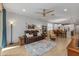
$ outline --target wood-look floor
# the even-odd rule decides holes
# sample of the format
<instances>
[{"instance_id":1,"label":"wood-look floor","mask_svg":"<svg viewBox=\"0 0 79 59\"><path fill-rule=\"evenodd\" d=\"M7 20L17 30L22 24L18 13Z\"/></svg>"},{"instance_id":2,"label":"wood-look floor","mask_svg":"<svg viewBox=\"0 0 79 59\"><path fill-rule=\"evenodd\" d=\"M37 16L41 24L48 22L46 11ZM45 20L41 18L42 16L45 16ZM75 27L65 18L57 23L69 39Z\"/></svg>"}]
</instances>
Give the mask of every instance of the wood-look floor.
<instances>
[{"instance_id":1,"label":"wood-look floor","mask_svg":"<svg viewBox=\"0 0 79 59\"><path fill-rule=\"evenodd\" d=\"M44 56L67 56L67 49L66 48L69 43L71 40L72 39L63 38L60 38L56 39L55 43L56 41L56 47L50 50L43 55ZM8 47L4 49L2 49L1 55L4 56L30 56L31 54L26 50L24 46L20 46L16 45L18 46L11 46L14 48L8 49L7 50Z\"/></svg>"}]
</instances>

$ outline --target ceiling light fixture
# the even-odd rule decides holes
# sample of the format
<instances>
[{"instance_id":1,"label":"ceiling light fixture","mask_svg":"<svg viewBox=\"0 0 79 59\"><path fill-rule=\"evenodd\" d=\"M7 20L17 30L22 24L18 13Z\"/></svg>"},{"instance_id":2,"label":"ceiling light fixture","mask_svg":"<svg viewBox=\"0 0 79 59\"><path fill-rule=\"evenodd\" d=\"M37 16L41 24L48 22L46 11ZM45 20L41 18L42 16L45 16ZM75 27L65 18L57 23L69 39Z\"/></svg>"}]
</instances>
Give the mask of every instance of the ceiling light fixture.
<instances>
[{"instance_id":1,"label":"ceiling light fixture","mask_svg":"<svg viewBox=\"0 0 79 59\"><path fill-rule=\"evenodd\" d=\"M67 10L68 9L64 9L65 13Z\"/></svg>"},{"instance_id":2,"label":"ceiling light fixture","mask_svg":"<svg viewBox=\"0 0 79 59\"><path fill-rule=\"evenodd\" d=\"M22 9L23 12L26 12L26 9Z\"/></svg>"}]
</instances>

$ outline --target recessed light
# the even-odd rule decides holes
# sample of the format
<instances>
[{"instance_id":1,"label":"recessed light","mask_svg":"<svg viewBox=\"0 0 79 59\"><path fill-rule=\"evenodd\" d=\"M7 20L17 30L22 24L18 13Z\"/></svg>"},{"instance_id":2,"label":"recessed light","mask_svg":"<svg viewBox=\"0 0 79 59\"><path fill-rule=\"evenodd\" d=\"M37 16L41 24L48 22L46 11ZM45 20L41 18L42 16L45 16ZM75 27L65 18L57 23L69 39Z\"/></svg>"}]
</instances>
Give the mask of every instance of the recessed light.
<instances>
[{"instance_id":1,"label":"recessed light","mask_svg":"<svg viewBox=\"0 0 79 59\"><path fill-rule=\"evenodd\" d=\"M67 10L68 9L64 9L65 13Z\"/></svg>"},{"instance_id":2,"label":"recessed light","mask_svg":"<svg viewBox=\"0 0 79 59\"><path fill-rule=\"evenodd\" d=\"M26 9L22 9L23 12L26 12Z\"/></svg>"}]
</instances>

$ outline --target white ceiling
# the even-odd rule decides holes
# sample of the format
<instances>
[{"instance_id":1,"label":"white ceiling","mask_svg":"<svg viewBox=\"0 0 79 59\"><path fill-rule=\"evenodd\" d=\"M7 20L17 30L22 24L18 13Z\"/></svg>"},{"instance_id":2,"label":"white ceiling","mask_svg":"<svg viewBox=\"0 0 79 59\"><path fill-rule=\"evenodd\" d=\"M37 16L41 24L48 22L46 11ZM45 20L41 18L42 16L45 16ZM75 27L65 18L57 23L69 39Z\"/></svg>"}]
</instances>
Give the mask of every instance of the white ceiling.
<instances>
[{"instance_id":1,"label":"white ceiling","mask_svg":"<svg viewBox=\"0 0 79 59\"><path fill-rule=\"evenodd\" d=\"M75 3L69 3L71 4L65 3L7 3L5 4L6 3L3 4L5 9L10 12L12 12L23 15L31 17L34 17L38 19L44 20L49 22L53 22L62 23L60 22L65 23L79 23L79 4ZM42 11L42 9L54 9L55 11L54 10L55 15L54 16L48 15L47 17L43 17L39 14L35 13L38 12ZM26 12L22 12L22 9L26 9ZM66 12L64 12L65 7L68 11ZM58 20L58 21L57 22L57 20Z\"/></svg>"}]
</instances>

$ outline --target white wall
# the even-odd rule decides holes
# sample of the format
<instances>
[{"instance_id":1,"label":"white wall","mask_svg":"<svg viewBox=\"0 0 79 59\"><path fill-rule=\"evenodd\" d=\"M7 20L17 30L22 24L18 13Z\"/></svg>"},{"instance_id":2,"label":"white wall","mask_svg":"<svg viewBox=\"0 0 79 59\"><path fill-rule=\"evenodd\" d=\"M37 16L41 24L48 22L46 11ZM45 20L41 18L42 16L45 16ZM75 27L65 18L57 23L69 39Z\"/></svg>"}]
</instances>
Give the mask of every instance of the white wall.
<instances>
[{"instance_id":1,"label":"white wall","mask_svg":"<svg viewBox=\"0 0 79 59\"><path fill-rule=\"evenodd\" d=\"M32 18L21 15L10 12L7 12L6 19L7 17L6 21L7 19L6 23L7 21L7 43L10 43L11 38L10 40L11 36L10 32L11 34L10 29L10 25L9 21L12 20L16 21L14 22L13 31L13 40L14 42L18 42L18 37L24 34L24 32L26 29L26 25L30 23L37 25L46 25L47 23L41 20L35 19L37 18Z\"/></svg>"}]
</instances>

